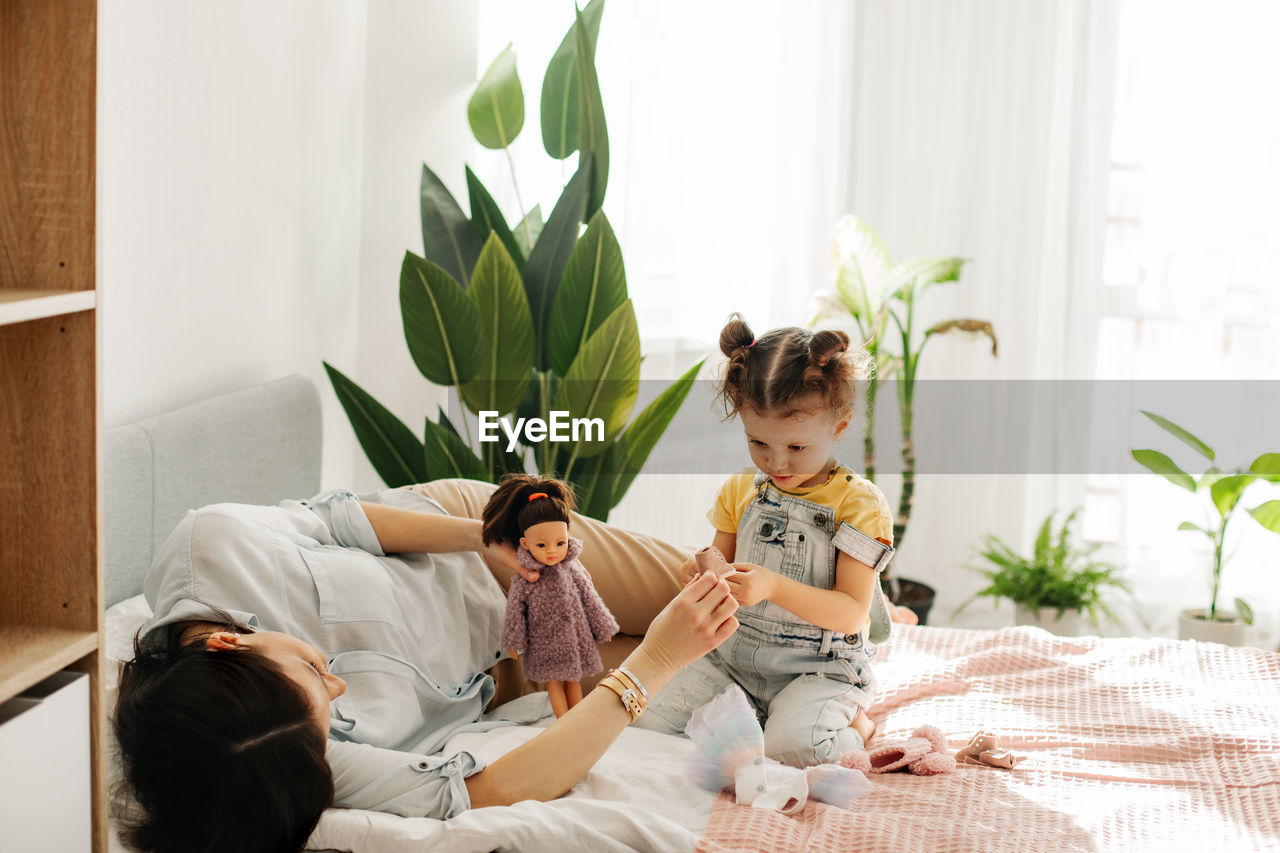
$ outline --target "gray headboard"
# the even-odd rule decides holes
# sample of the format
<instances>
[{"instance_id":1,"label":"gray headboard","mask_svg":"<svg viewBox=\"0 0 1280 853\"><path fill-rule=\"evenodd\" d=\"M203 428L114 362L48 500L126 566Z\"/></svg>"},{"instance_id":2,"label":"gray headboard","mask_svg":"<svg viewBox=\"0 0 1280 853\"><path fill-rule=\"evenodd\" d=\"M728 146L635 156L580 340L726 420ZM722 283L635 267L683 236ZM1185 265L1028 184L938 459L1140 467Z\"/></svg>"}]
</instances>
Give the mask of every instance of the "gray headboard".
<instances>
[{"instance_id":1,"label":"gray headboard","mask_svg":"<svg viewBox=\"0 0 1280 853\"><path fill-rule=\"evenodd\" d=\"M107 430L104 441L104 501L106 600L108 606L141 592L142 581L155 553L188 510L213 503L236 502L272 505L286 498L306 498L318 492L320 483L321 425L319 396L310 379L293 376L212 398L164 414Z\"/></svg>"}]
</instances>

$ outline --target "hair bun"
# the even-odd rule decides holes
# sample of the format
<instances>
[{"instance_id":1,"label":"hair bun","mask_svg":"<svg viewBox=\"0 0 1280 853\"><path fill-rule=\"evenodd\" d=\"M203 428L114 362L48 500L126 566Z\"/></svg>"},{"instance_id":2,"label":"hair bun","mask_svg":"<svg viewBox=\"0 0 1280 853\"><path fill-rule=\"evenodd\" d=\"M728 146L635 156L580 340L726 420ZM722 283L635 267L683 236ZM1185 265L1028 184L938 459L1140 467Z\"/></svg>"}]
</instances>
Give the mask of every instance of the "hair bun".
<instances>
[{"instance_id":1,"label":"hair bun","mask_svg":"<svg viewBox=\"0 0 1280 853\"><path fill-rule=\"evenodd\" d=\"M738 358L745 358L751 346L756 340L755 336L750 327L739 313L734 312L726 323L721 332L719 339L719 345L722 353L732 360Z\"/></svg>"},{"instance_id":2,"label":"hair bun","mask_svg":"<svg viewBox=\"0 0 1280 853\"><path fill-rule=\"evenodd\" d=\"M850 340L847 334L838 330L824 330L815 333L809 342L809 355L810 363L821 368L826 368L832 359L848 350L850 344Z\"/></svg>"}]
</instances>

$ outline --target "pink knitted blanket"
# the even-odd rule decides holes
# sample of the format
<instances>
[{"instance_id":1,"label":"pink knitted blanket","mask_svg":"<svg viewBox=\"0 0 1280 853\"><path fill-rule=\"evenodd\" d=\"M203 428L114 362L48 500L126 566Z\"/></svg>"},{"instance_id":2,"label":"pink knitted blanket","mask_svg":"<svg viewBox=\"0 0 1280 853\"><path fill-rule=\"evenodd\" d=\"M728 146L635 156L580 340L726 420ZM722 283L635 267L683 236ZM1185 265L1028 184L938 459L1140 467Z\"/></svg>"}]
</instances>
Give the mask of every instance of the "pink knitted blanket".
<instances>
[{"instance_id":1,"label":"pink knitted blanket","mask_svg":"<svg viewBox=\"0 0 1280 853\"><path fill-rule=\"evenodd\" d=\"M880 729L872 742L906 736L920 724L939 726L957 750L979 729L998 733L1002 745L1029 759L1012 771L968 766L935 778L896 774L872 776L876 789L848 811L812 802L796 817L739 805L721 794L697 849L711 853L791 850L871 853L917 851L1175 851L1280 850L1280 655L1253 649L1155 639L1058 638L1032 628L981 631L897 626L874 663L881 690L871 712Z\"/></svg>"}]
</instances>

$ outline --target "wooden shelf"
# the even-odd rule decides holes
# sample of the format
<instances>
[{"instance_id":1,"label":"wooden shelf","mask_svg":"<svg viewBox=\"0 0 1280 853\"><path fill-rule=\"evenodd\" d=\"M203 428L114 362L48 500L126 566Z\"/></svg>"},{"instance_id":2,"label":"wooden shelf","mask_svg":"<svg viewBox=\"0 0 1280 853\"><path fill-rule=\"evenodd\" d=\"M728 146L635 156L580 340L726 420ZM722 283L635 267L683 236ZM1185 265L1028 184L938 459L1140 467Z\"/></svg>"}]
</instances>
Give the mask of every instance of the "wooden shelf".
<instances>
[{"instance_id":1,"label":"wooden shelf","mask_svg":"<svg viewBox=\"0 0 1280 853\"><path fill-rule=\"evenodd\" d=\"M17 323L93 309L96 305L96 292L92 290L79 291L17 290L0 290L0 325Z\"/></svg>"},{"instance_id":2,"label":"wooden shelf","mask_svg":"<svg viewBox=\"0 0 1280 853\"><path fill-rule=\"evenodd\" d=\"M2 625L0 629L0 702L5 701L56 672L67 667L98 648L98 636L96 632L18 625Z\"/></svg>"}]
</instances>

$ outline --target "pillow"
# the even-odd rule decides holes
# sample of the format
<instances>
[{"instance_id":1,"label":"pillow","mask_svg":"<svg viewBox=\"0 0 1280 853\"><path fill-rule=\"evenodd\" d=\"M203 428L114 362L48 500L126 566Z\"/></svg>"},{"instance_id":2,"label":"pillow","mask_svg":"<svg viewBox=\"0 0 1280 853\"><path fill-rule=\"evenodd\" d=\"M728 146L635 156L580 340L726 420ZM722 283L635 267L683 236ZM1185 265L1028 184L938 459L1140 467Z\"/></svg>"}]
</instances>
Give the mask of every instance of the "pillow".
<instances>
[{"instance_id":1,"label":"pillow","mask_svg":"<svg viewBox=\"0 0 1280 853\"><path fill-rule=\"evenodd\" d=\"M152 610L141 593L107 608L105 616L104 682L106 706L109 714L114 710L120 671L120 663L133 659L133 640L137 633L152 617Z\"/></svg>"},{"instance_id":2,"label":"pillow","mask_svg":"<svg viewBox=\"0 0 1280 853\"><path fill-rule=\"evenodd\" d=\"M114 820L128 819L133 813L134 805L121 784L122 772L112 724L116 703L121 664L133 658L133 640L137 633L152 617L152 610L141 593L116 604L106 610L103 670L104 699L108 724L106 728L105 740L108 759L108 815Z\"/></svg>"}]
</instances>

